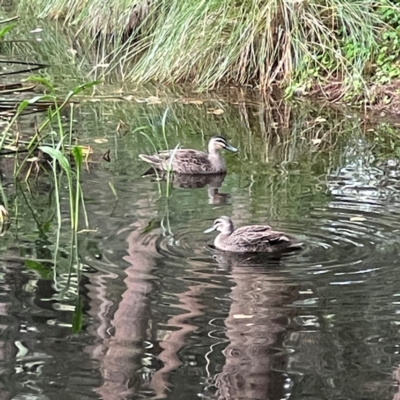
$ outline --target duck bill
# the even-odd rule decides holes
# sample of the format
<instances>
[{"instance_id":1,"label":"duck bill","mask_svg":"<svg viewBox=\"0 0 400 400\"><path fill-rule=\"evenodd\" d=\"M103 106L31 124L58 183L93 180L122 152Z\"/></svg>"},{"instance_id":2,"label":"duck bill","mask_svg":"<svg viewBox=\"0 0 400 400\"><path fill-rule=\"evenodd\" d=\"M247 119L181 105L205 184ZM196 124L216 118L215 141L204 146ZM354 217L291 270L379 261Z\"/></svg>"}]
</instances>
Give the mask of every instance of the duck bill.
<instances>
[{"instance_id":1,"label":"duck bill","mask_svg":"<svg viewBox=\"0 0 400 400\"><path fill-rule=\"evenodd\" d=\"M216 230L215 229L214 227L211 227L207 229L203 232L206 233L210 233Z\"/></svg>"},{"instance_id":2,"label":"duck bill","mask_svg":"<svg viewBox=\"0 0 400 400\"><path fill-rule=\"evenodd\" d=\"M226 144L225 149L226 150L227 150L234 153L238 152L238 149L234 147L229 144Z\"/></svg>"}]
</instances>

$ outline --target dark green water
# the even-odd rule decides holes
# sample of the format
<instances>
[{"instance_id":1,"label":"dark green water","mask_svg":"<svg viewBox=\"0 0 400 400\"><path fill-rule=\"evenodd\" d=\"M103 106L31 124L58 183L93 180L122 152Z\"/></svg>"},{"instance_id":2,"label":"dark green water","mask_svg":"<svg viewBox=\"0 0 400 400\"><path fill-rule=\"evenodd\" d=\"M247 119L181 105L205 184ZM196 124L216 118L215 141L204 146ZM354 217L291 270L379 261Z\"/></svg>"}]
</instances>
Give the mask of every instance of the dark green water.
<instances>
[{"instance_id":1,"label":"dark green water","mask_svg":"<svg viewBox=\"0 0 400 400\"><path fill-rule=\"evenodd\" d=\"M229 170L226 178L192 190L189 186L200 182L175 182L168 198L165 183L140 175L148 168L136 157L153 149L147 138L133 129L141 125L158 146L163 146L163 117L167 106L127 103L84 104L75 115L77 133L83 144L93 145L95 162L83 174L82 182L91 231L80 234L78 250L83 270L81 275L67 266L69 236L66 232L61 239L62 256L55 274L31 270L11 257L51 259L54 251L55 221L51 178L44 176L22 185L16 199L14 182L3 173L3 180L18 218L1 239L2 256L0 294L0 335L1 398L30 399L137 399L141 398L196 399L354 399L396 399L396 372L399 364L399 231L400 227L399 170L378 165L393 155L395 132L384 125L370 133L356 118L311 108L306 112L295 109L269 113L262 106L240 107L223 104L223 115L206 114L211 104L195 105L170 104L165 125L170 148L178 144L203 149L211 133L223 133L240 151L237 155L225 154ZM219 215L230 215L236 224L266 223L304 239L305 249L277 260L239 258L207 248L214 236L202 233ZM115 133L119 120L127 124L125 132ZM103 153L110 148L111 162L100 161ZM69 222L65 191L63 217ZM76 329L76 316L82 315L82 329ZM387 140L377 140L385 131Z\"/></svg>"},{"instance_id":2,"label":"dark green water","mask_svg":"<svg viewBox=\"0 0 400 400\"><path fill-rule=\"evenodd\" d=\"M62 190L63 229L56 269L51 262L56 250L56 223L53 179L43 173L17 185L12 178L12 163L1 160L2 183L8 198L13 225L0 238L0 399L212 399L399 399L397 384L400 361L400 279L399 275L400 185L400 165L393 161L400 147L399 130L381 120L372 125L362 121L354 114L315 107L275 108L233 96L212 94L204 97L167 94L149 88L147 94L124 91L126 101L85 103L74 112L74 128L80 144L92 146L94 152L81 177L90 230L80 233L77 249L80 261L71 265L68 194L65 186ZM237 155L225 154L229 171L224 180L206 182L176 181L168 192L166 183L140 176L147 168L137 154L153 152L153 146L165 148L164 130L170 149L177 145L205 150L210 135L224 134L240 150ZM214 236L202 233L220 215L230 215L236 224L265 223L299 237L305 243L304 250L277 260L240 258L208 248ZM9 49L12 55L53 64L48 73L70 88L82 59L67 50L72 46L65 36L49 35L44 30L42 42L25 42ZM32 134L35 119L29 116L19 123L22 133ZM18 28L20 34L37 28L36 20ZM110 163L101 158L110 149ZM119 95L117 84L107 91Z\"/></svg>"}]
</instances>

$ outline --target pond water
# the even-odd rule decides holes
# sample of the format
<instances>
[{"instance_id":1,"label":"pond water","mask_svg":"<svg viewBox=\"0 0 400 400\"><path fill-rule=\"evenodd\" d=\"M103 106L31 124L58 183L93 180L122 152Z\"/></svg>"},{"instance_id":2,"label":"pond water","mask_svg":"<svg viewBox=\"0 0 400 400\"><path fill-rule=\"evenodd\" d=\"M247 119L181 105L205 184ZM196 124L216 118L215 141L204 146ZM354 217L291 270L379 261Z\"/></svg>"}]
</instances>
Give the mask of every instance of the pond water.
<instances>
[{"instance_id":1,"label":"pond water","mask_svg":"<svg viewBox=\"0 0 400 400\"><path fill-rule=\"evenodd\" d=\"M400 174L389 143L378 140L387 127L372 129L352 115L337 114L323 109L270 109L255 103L247 107L209 100L201 104L147 104L132 102L83 104L75 113L75 124L80 143L93 146L92 162L85 167L82 182L90 230L80 233L78 247L82 273L64 266L62 256L55 275L49 267L54 249L54 205L51 178L45 175L21 184L14 199L15 183L5 174L2 181L13 201L17 219L2 237L1 328L1 398L34 399L73 398L131 399L142 398L194 399L300 399L397 398L396 377L400 363L399 347L400 301L399 279ZM224 153L229 168L226 177L205 182L175 179L169 192L166 183L141 174L148 169L137 155L152 151L151 137L158 149L164 146L163 130L171 148L178 144L202 150L213 132L223 134L240 150L238 154ZM214 236L202 233L217 216L230 215L236 224L265 223L301 238L305 249L278 259L241 258L209 248ZM59 244L67 259L69 237L65 232ZM100 157L110 149L110 163ZM67 222L69 208L65 206L63 216ZM33 259L35 264L23 262L21 258ZM82 323L76 325L77 309Z\"/></svg>"},{"instance_id":2,"label":"pond water","mask_svg":"<svg viewBox=\"0 0 400 400\"><path fill-rule=\"evenodd\" d=\"M70 266L70 233L63 230L60 243L60 255L55 270L51 262L56 250L56 223L53 182L49 174L31 175L27 181L15 182L7 158L1 161L3 187L8 197L13 224L1 237L0 328L0 399L200 399L400 399L396 381L400 378L400 279L399 270L400 195L399 130L383 121L365 122L352 113L310 106L273 106L224 93L195 96L163 93L150 89L145 96L125 89L122 101L85 102L74 111L74 128L80 144L93 147L93 153L83 171L82 186L90 229L80 232L76 250L80 261ZM229 174L206 181L174 178L172 187L149 176L141 177L147 168L137 155L167 147L174 148L178 143L187 148L205 149L212 134L223 134L240 152L236 154L225 153ZM229 215L237 226L253 223L267 223L303 240L303 250L278 258L244 258L209 248L215 235L202 233L220 215ZM62 188L63 222L69 227L68 191ZM33 130L35 119L28 115L19 128L28 134ZM110 163L101 157L110 149ZM115 97L122 93L114 87Z\"/></svg>"}]
</instances>

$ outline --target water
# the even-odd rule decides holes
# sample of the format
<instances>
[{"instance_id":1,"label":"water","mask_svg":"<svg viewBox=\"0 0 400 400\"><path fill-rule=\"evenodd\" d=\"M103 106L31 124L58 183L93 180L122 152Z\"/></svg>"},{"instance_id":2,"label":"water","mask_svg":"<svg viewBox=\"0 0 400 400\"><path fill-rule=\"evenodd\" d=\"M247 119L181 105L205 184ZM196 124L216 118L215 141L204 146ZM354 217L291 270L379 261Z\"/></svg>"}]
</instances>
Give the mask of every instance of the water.
<instances>
[{"instance_id":1,"label":"water","mask_svg":"<svg viewBox=\"0 0 400 400\"><path fill-rule=\"evenodd\" d=\"M51 177L42 173L16 186L8 160L1 159L2 180L14 218L10 229L1 236L0 329L0 399L245 399L398 399L400 300L399 280L400 178L398 129L384 121L366 122L353 113L313 106L276 108L229 93L214 93L202 96L148 89L144 95L124 87L123 101L86 102L74 112L75 128L80 144L94 148L89 163L83 171L82 184L91 230L79 233L78 249L82 272L68 263L70 237L68 230L62 231L57 271L50 267L55 248L56 221ZM211 134L224 134L240 151L237 155L224 154L229 170L225 178L208 180L176 179L168 192L166 183L141 175L147 168L137 155L165 147L164 130L170 149L178 143L191 148L205 149ZM202 233L220 215L229 215L237 226L253 223L268 223L305 241L304 249L280 258L240 257L210 249L214 236ZM28 116L20 124L21 133L29 135L34 127L34 117ZM52 67L56 77L71 82L63 68L64 61ZM63 187L63 220L68 227L68 193ZM122 95L117 87L110 89L111 97ZM38 61L48 60L32 47ZM110 149L110 163L101 158Z\"/></svg>"},{"instance_id":2,"label":"water","mask_svg":"<svg viewBox=\"0 0 400 400\"><path fill-rule=\"evenodd\" d=\"M168 197L165 183L141 175L147 168L136 155L153 149L147 138L139 133L130 133L132 127L147 124L150 137L161 147L163 143L162 126L166 105L104 104L84 105L75 116L82 143L93 145L93 162L83 174L83 186L91 231L81 233L78 251L84 268L81 277L61 263L55 278L41 261L44 270L27 269L20 257L36 260L50 259L54 246L54 229L38 229L51 217L51 182L45 175L22 189L31 207L17 195L20 219L2 236L1 329L1 388L2 398L29 399L73 398L132 399L144 398L193 399L301 399L396 398L396 376L400 363L399 348L400 300L398 268L400 213L398 169L388 146L376 143L376 133L365 135L357 118L349 118L340 129L319 141L318 133L343 121L330 113L326 122L315 122L315 110L293 110L288 124L278 119L278 127L262 129L263 124L242 122L236 107L225 104L224 117L207 115L208 105L170 105L166 120L167 137L171 147L179 143L196 148L205 148L209 131L217 129L241 149L238 155L224 154L230 171L225 178L208 181L175 180ZM276 259L238 257L209 248L214 236L202 233L220 215L230 215L237 225L266 222L305 241L304 250ZM125 134L114 131L120 119L130 126ZM111 162L99 161L106 150L110 150ZM68 235L62 237L62 249L68 254ZM82 315L82 327L76 330L77 311ZM259 112L261 105L247 108L249 115Z\"/></svg>"}]
</instances>

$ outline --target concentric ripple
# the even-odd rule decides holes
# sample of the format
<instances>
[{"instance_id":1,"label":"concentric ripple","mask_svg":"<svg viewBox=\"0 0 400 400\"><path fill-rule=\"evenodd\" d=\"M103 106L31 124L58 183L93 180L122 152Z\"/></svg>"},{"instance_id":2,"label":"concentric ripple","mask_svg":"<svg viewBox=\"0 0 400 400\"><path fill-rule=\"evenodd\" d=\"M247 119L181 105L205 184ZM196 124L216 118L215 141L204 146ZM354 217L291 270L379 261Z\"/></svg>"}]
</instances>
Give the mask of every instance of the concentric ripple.
<instances>
[{"instance_id":1,"label":"concentric ripple","mask_svg":"<svg viewBox=\"0 0 400 400\"><path fill-rule=\"evenodd\" d=\"M397 236L400 231L400 204L382 201L370 195L370 189L359 189L355 191L343 191L332 196L331 200L327 202L326 206L313 208L308 216L299 221L279 221L271 224L274 228L282 230L294 236L304 243L304 248L300 251L284 255L285 263L291 267L299 270L315 270L326 271L334 268L338 269L342 268L358 270L364 270L367 263L376 261L385 254L396 252L400 251L400 247ZM236 262L240 257L229 257L207 247L216 235L205 235L200 228L190 229L186 226L181 228L176 227L172 235L160 235L156 242L157 252L168 259L182 258L209 261L213 259L220 263L228 262L234 258ZM250 262L248 256L241 258L241 263L267 263L267 257L258 255Z\"/></svg>"}]
</instances>

